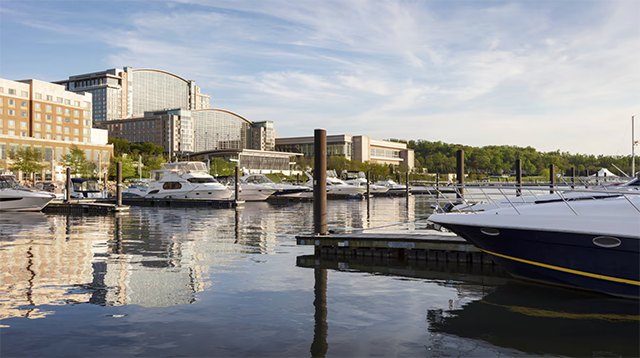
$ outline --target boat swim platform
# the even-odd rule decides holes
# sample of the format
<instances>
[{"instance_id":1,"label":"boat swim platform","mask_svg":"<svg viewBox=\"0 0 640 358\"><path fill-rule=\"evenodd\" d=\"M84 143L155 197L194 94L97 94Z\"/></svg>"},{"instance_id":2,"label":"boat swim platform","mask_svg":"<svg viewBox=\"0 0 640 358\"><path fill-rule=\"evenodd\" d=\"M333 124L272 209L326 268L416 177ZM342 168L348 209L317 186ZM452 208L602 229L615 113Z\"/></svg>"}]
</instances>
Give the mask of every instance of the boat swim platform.
<instances>
[{"instance_id":1,"label":"boat swim platform","mask_svg":"<svg viewBox=\"0 0 640 358\"><path fill-rule=\"evenodd\" d=\"M91 199L86 200L80 199L74 199L66 203L64 200L54 200L42 209L42 212L47 213L82 214L108 214L124 212L128 212L130 208L128 205L117 206L115 203L101 202L97 202Z\"/></svg>"},{"instance_id":2,"label":"boat swim platform","mask_svg":"<svg viewBox=\"0 0 640 358\"><path fill-rule=\"evenodd\" d=\"M296 236L296 245L303 245L314 246L314 254L319 257L365 257L388 258L407 260L468 263L495 265L489 254L483 252L467 241L451 233L444 233L434 230L415 231L388 231L374 232L376 231L319 235L310 234Z\"/></svg>"}]
</instances>

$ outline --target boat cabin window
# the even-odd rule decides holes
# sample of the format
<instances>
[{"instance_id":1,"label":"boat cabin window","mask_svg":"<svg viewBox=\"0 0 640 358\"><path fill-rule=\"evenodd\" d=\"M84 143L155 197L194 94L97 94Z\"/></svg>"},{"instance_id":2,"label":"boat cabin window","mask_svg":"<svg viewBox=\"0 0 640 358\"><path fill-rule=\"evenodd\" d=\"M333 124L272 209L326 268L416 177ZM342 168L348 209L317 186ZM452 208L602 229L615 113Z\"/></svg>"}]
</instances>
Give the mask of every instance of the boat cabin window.
<instances>
[{"instance_id":1,"label":"boat cabin window","mask_svg":"<svg viewBox=\"0 0 640 358\"><path fill-rule=\"evenodd\" d=\"M0 189L14 189L23 188L23 187L15 178L15 177L7 175L8 176L0 176Z\"/></svg>"},{"instance_id":2,"label":"boat cabin window","mask_svg":"<svg viewBox=\"0 0 640 358\"><path fill-rule=\"evenodd\" d=\"M182 187L182 185L178 182L165 182L163 185L163 189L168 190L174 190L181 189Z\"/></svg>"},{"instance_id":3,"label":"boat cabin window","mask_svg":"<svg viewBox=\"0 0 640 358\"><path fill-rule=\"evenodd\" d=\"M196 174L201 173L208 174L208 172L207 168L205 164L200 162L193 162L188 164L188 172Z\"/></svg>"},{"instance_id":4,"label":"boat cabin window","mask_svg":"<svg viewBox=\"0 0 640 358\"><path fill-rule=\"evenodd\" d=\"M217 183L217 180L216 180L212 178L188 178L190 179L186 179L191 183Z\"/></svg>"},{"instance_id":5,"label":"boat cabin window","mask_svg":"<svg viewBox=\"0 0 640 358\"><path fill-rule=\"evenodd\" d=\"M253 175L244 179L245 182L249 184L268 184L273 182L265 176L263 175Z\"/></svg>"},{"instance_id":6,"label":"boat cabin window","mask_svg":"<svg viewBox=\"0 0 640 358\"><path fill-rule=\"evenodd\" d=\"M100 190L100 186L97 180L84 180L86 181L72 182L73 188L74 191L79 192L99 192Z\"/></svg>"},{"instance_id":7,"label":"boat cabin window","mask_svg":"<svg viewBox=\"0 0 640 358\"><path fill-rule=\"evenodd\" d=\"M161 171L152 171L150 175L150 180L155 181L159 181L161 180L163 176L163 172Z\"/></svg>"}]
</instances>

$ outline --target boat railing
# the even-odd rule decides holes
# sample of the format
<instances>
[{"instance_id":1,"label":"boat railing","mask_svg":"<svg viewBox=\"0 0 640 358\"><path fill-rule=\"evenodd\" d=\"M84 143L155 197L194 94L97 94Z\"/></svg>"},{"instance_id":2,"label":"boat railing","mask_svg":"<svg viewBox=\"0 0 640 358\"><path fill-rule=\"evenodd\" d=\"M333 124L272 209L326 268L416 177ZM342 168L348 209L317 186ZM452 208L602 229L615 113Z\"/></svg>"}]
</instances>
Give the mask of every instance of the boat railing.
<instances>
[{"instance_id":1,"label":"boat railing","mask_svg":"<svg viewBox=\"0 0 640 358\"><path fill-rule=\"evenodd\" d=\"M567 184L527 186L504 183L490 186L471 184L456 184L436 187L428 193L436 202L435 208L442 212L467 212L476 214L482 211L474 209L474 204L489 203L495 205L496 209L508 207L513 208L516 213L521 214L517 207L523 204L545 201L546 202L563 201L574 214L578 215L577 211L572 207L571 203L581 200L614 197L624 197L633 208L640 213L640 207L629 198L633 196L640 196L640 186L613 186L585 187ZM549 198L548 195L554 195L558 198Z\"/></svg>"}]
</instances>

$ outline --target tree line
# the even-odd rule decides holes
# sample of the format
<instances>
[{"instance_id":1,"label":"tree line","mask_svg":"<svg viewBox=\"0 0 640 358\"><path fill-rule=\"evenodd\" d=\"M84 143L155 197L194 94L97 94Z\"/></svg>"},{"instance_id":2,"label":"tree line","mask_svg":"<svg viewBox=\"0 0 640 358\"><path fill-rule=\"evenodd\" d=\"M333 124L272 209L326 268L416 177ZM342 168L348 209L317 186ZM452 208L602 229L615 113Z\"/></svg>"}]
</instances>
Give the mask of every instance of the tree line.
<instances>
[{"instance_id":1,"label":"tree line","mask_svg":"<svg viewBox=\"0 0 640 358\"><path fill-rule=\"evenodd\" d=\"M470 173L479 173L489 175L507 174L515 170L516 159L521 159L523 175L547 176L549 165L554 164L558 173L567 173L573 167L578 175L589 175L593 174L602 168L606 168L612 172L621 175L620 170L629 175L633 175L631 165L631 155L622 156L575 154L558 150L550 152L540 152L530 146L526 147L510 146L506 145L500 146L495 145L480 147L475 147L457 144L450 144L439 141L434 142L422 140L403 140L391 139L391 141L406 143L408 148L414 150L415 156L415 166L418 172L425 171L431 173L454 173L456 169L456 154L458 149L464 150L465 172Z\"/></svg>"}]
</instances>

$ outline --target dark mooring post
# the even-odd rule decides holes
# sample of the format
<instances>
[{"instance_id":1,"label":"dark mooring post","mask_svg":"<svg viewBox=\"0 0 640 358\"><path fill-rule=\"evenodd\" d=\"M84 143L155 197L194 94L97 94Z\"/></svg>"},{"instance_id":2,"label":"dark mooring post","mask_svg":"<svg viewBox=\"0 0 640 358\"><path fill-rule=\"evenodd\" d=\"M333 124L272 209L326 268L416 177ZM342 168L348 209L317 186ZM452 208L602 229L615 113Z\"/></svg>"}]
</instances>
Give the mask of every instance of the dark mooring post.
<instances>
[{"instance_id":1,"label":"dark mooring post","mask_svg":"<svg viewBox=\"0 0 640 358\"><path fill-rule=\"evenodd\" d=\"M316 129L314 133L314 153L315 151L314 162L313 189L314 205L314 224L315 234L320 235L327 235L327 195L326 191L327 161L326 155L327 151L326 138L326 129Z\"/></svg>"},{"instance_id":2,"label":"dark mooring post","mask_svg":"<svg viewBox=\"0 0 640 358\"><path fill-rule=\"evenodd\" d=\"M550 185L551 191L550 189L550 194L553 194L554 192L553 187L554 189L555 177L555 168L553 164L550 164L549 169L549 179Z\"/></svg>"},{"instance_id":3,"label":"dark mooring post","mask_svg":"<svg viewBox=\"0 0 640 358\"><path fill-rule=\"evenodd\" d=\"M574 189L575 187L575 167L572 166L570 169L571 183L572 183L571 188Z\"/></svg>"},{"instance_id":4,"label":"dark mooring post","mask_svg":"<svg viewBox=\"0 0 640 358\"><path fill-rule=\"evenodd\" d=\"M457 191L457 197L459 198L463 198L464 196L464 191L463 187L464 183L464 150L460 149L459 149L456 156L457 162L456 174L457 176L457 182L459 186L459 191Z\"/></svg>"},{"instance_id":5,"label":"dark mooring post","mask_svg":"<svg viewBox=\"0 0 640 358\"><path fill-rule=\"evenodd\" d=\"M71 180L71 170L68 166L68 168L66 168L66 186L65 201L67 204L70 200L70 196Z\"/></svg>"},{"instance_id":6,"label":"dark mooring post","mask_svg":"<svg viewBox=\"0 0 640 358\"><path fill-rule=\"evenodd\" d=\"M117 162L116 173L116 205L118 206L122 206L122 162Z\"/></svg>"},{"instance_id":7,"label":"dark mooring post","mask_svg":"<svg viewBox=\"0 0 640 358\"><path fill-rule=\"evenodd\" d=\"M235 171L235 186L234 184L235 192L235 202L237 203L239 199L239 191L240 187L239 180L239 168L240 167L236 166Z\"/></svg>"},{"instance_id":8,"label":"dark mooring post","mask_svg":"<svg viewBox=\"0 0 640 358\"><path fill-rule=\"evenodd\" d=\"M366 192L367 200L369 200L370 196L370 173L371 172L367 171L366 176Z\"/></svg>"},{"instance_id":9,"label":"dark mooring post","mask_svg":"<svg viewBox=\"0 0 640 358\"><path fill-rule=\"evenodd\" d=\"M407 172L405 176L405 194L408 199L410 193L409 180L409 172Z\"/></svg>"},{"instance_id":10,"label":"dark mooring post","mask_svg":"<svg viewBox=\"0 0 640 358\"><path fill-rule=\"evenodd\" d=\"M522 194L522 189L521 191L522 183L522 172L521 159L517 158L519 159L516 159L516 169L515 167L516 175L516 185L518 189L516 191L516 196L521 196Z\"/></svg>"},{"instance_id":11,"label":"dark mooring post","mask_svg":"<svg viewBox=\"0 0 640 358\"><path fill-rule=\"evenodd\" d=\"M312 343L310 349L311 357L325 357L328 350L327 335L328 331L327 312L327 274L326 269L318 268L314 268L314 275L315 280L314 289L315 298L313 303L315 310L314 318L315 322L314 327L314 334Z\"/></svg>"}]
</instances>

